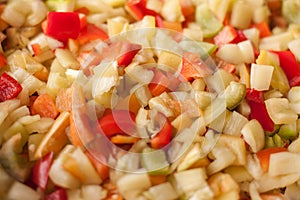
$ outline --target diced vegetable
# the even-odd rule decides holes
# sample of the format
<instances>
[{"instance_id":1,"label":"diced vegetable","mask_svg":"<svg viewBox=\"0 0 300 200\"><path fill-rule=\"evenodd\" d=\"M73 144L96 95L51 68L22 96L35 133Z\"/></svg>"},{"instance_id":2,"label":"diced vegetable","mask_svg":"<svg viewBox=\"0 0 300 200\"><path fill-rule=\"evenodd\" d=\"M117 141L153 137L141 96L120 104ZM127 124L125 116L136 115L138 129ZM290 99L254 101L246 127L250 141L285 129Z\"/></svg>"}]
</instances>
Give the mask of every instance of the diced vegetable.
<instances>
[{"instance_id":1,"label":"diced vegetable","mask_svg":"<svg viewBox=\"0 0 300 200\"><path fill-rule=\"evenodd\" d=\"M18 94L22 91L22 87L19 82L5 72L3 72L0 77L0 102L1 102L12 99L18 96Z\"/></svg>"},{"instance_id":2,"label":"diced vegetable","mask_svg":"<svg viewBox=\"0 0 300 200\"><path fill-rule=\"evenodd\" d=\"M21 134L17 134L13 136L8 140L8 141L4 143L0 151L0 161L2 166L7 172L9 174L15 179L21 182L25 182L27 179L30 173L30 164L27 156L26 155L22 155L19 151L21 140Z\"/></svg>"},{"instance_id":3,"label":"diced vegetable","mask_svg":"<svg viewBox=\"0 0 300 200\"><path fill-rule=\"evenodd\" d=\"M67 197L67 193L65 189L61 188L62 189L57 189L57 190L45 196L45 200L65 200L69 199Z\"/></svg>"},{"instance_id":4,"label":"diced vegetable","mask_svg":"<svg viewBox=\"0 0 300 200\"><path fill-rule=\"evenodd\" d=\"M256 155L260 162L262 168L264 172L268 172L269 168L270 156L273 154L286 151L288 150L286 148L278 147L273 147L275 148L270 148L264 149L260 151L257 152Z\"/></svg>"},{"instance_id":5,"label":"diced vegetable","mask_svg":"<svg viewBox=\"0 0 300 200\"><path fill-rule=\"evenodd\" d=\"M226 105L228 109L232 110L237 107L244 98L246 94L246 86L243 84L232 81L229 86L226 87L225 91Z\"/></svg>"},{"instance_id":6,"label":"diced vegetable","mask_svg":"<svg viewBox=\"0 0 300 200\"><path fill-rule=\"evenodd\" d=\"M17 181L15 181L9 190L7 194L7 198L10 199L16 199L33 200L38 200L42 197L41 196L39 193L28 186Z\"/></svg>"},{"instance_id":7,"label":"diced vegetable","mask_svg":"<svg viewBox=\"0 0 300 200\"><path fill-rule=\"evenodd\" d=\"M39 95L34 101L31 107L31 112L33 115L38 114L42 117L52 118L55 119L58 115L59 113L56 107L55 103L51 97L47 94L41 94L43 95Z\"/></svg>"},{"instance_id":8,"label":"diced vegetable","mask_svg":"<svg viewBox=\"0 0 300 200\"><path fill-rule=\"evenodd\" d=\"M260 65L252 63L251 67L250 82L250 87L254 89L260 91L268 90L271 82L273 71L274 70L273 66L267 65Z\"/></svg>"},{"instance_id":9,"label":"diced vegetable","mask_svg":"<svg viewBox=\"0 0 300 200\"><path fill-rule=\"evenodd\" d=\"M296 86L300 84L299 82L300 78L300 66L292 52L288 51L278 51L280 52L275 51L274 54L275 52L278 56L280 61L280 65L285 73L289 81L290 86Z\"/></svg>"},{"instance_id":10,"label":"diced vegetable","mask_svg":"<svg viewBox=\"0 0 300 200\"><path fill-rule=\"evenodd\" d=\"M54 38L63 42L68 42L66 41L70 38L75 39L79 36L80 30L80 21L78 13L72 12L49 12L47 16L47 28L46 26L45 34L46 34Z\"/></svg>"},{"instance_id":11,"label":"diced vegetable","mask_svg":"<svg viewBox=\"0 0 300 200\"><path fill-rule=\"evenodd\" d=\"M196 22L200 24L201 28L202 29L204 38L209 38L217 34L218 32L222 27L223 26L221 22L216 18L210 9L208 5L204 4L203 4L196 6L195 15L196 13L195 18Z\"/></svg>"},{"instance_id":12,"label":"diced vegetable","mask_svg":"<svg viewBox=\"0 0 300 200\"><path fill-rule=\"evenodd\" d=\"M50 152L44 156L36 163L32 169L32 179L34 183L42 189L45 190L48 182L48 175L50 167L52 163L53 157L53 152Z\"/></svg>"},{"instance_id":13,"label":"diced vegetable","mask_svg":"<svg viewBox=\"0 0 300 200\"><path fill-rule=\"evenodd\" d=\"M134 127L135 121L135 115L129 111L125 110L113 110L111 113L104 116L98 120L98 125L95 126L95 131L99 133L102 133L108 137L110 137L117 134L123 134L134 135L135 131L135 125Z\"/></svg>"},{"instance_id":14,"label":"diced vegetable","mask_svg":"<svg viewBox=\"0 0 300 200\"><path fill-rule=\"evenodd\" d=\"M241 133L245 141L250 147L253 152L256 152L263 149L265 144L265 136L264 131L260 124L257 120L253 119L252 119L242 128Z\"/></svg>"},{"instance_id":15,"label":"diced vegetable","mask_svg":"<svg viewBox=\"0 0 300 200\"><path fill-rule=\"evenodd\" d=\"M169 170L169 164L166 158L165 152L162 150L156 150L148 149L144 149L141 155L141 162L142 166L146 169L149 175L164 175L168 174Z\"/></svg>"},{"instance_id":16,"label":"diced vegetable","mask_svg":"<svg viewBox=\"0 0 300 200\"><path fill-rule=\"evenodd\" d=\"M265 104L263 94L261 91L256 91L258 90L250 89L252 90L247 90L246 97L246 98L251 110L250 117L251 119L255 119L259 121L265 131L273 132L274 128L274 123L270 117Z\"/></svg>"},{"instance_id":17,"label":"diced vegetable","mask_svg":"<svg viewBox=\"0 0 300 200\"><path fill-rule=\"evenodd\" d=\"M53 161L53 163L50 168L49 174L50 180L58 186L65 188L74 189L79 187L80 185L80 180L78 179L72 174L63 167L63 165L68 156L74 149L74 147L70 145L68 145L64 147L64 148L60 153L57 158Z\"/></svg>"},{"instance_id":18,"label":"diced vegetable","mask_svg":"<svg viewBox=\"0 0 300 200\"><path fill-rule=\"evenodd\" d=\"M167 182L154 186L152 186L148 191L151 197L150 199L153 200L172 200L178 198L177 192L176 191L169 182Z\"/></svg>"},{"instance_id":19,"label":"diced vegetable","mask_svg":"<svg viewBox=\"0 0 300 200\"><path fill-rule=\"evenodd\" d=\"M55 121L50 129L46 134L40 143L35 152L34 157L36 158L40 158L44 155L52 151L56 154L58 153L67 142L67 135L65 134L65 130L66 128L69 124L69 115L71 115L67 112L62 112Z\"/></svg>"},{"instance_id":20,"label":"diced vegetable","mask_svg":"<svg viewBox=\"0 0 300 200\"><path fill-rule=\"evenodd\" d=\"M164 147L170 143L172 135L172 126L168 118L164 117L163 117L161 122L159 122L163 124L163 125L160 129L158 133L153 137L151 139L150 144L151 142L151 147L155 149L159 149ZM162 115L161 113L160 115Z\"/></svg>"},{"instance_id":21,"label":"diced vegetable","mask_svg":"<svg viewBox=\"0 0 300 200\"><path fill-rule=\"evenodd\" d=\"M288 100L285 98L270 98L272 99L267 99L265 102L266 108L270 117L275 124L288 124L295 123L297 118L298 118L297 114L290 108Z\"/></svg>"}]
</instances>

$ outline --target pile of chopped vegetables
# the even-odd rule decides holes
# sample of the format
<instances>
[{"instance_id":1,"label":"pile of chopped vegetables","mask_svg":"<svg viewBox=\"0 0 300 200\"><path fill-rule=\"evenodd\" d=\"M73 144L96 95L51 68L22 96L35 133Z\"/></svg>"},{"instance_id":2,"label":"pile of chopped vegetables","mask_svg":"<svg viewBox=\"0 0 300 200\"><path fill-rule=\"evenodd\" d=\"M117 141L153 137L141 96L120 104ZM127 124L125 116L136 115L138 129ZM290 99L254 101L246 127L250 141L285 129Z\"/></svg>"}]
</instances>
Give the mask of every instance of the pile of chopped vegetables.
<instances>
[{"instance_id":1,"label":"pile of chopped vegetables","mask_svg":"<svg viewBox=\"0 0 300 200\"><path fill-rule=\"evenodd\" d=\"M44 0L8 0L0 2L0 199L21 200L169 200L228 200L241 199L270 200L299 199L300 183L300 0Z\"/></svg>"}]
</instances>

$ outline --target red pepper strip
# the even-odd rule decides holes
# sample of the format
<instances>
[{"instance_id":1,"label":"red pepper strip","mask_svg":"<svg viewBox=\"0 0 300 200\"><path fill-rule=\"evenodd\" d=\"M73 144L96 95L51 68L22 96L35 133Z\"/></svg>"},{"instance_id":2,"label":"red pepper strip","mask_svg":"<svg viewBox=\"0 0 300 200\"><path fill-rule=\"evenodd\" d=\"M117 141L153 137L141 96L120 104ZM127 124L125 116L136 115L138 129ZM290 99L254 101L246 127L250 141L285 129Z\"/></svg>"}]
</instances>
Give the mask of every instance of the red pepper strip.
<instances>
[{"instance_id":1,"label":"red pepper strip","mask_svg":"<svg viewBox=\"0 0 300 200\"><path fill-rule=\"evenodd\" d=\"M47 16L47 25L45 33L46 34L54 38L63 42L67 42L69 38L74 39L75 39L79 36L81 25L80 26L80 21L79 14L74 12L49 12Z\"/></svg>"},{"instance_id":2,"label":"red pepper strip","mask_svg":"<svg viewBox=\"0 0 300 200\"><path fill-rule=\"evenodd\" d=\"M172 135L172 127L171 123L167 117L166 118L163 114L159 114L165 119L161 121L165 122L164 123L162 129L151 139L150 144L151 142L151 147L157 149L163 148L165 146L170 143Z\"/></svg>"},{"instance_id":3,"label":"red pepper strip","mask_svg":"<svg viewBox=\"0 0 300 200\"><path fill-rule=\"evenodd\" d=\"M234 43L238 43L247 40L247 39L242 30L237 30L233 27L229 25L226 25L213 39L215 44L219 47L220 47L225 44Z\"/></svg>"},{"instance_id":4,"label":"red pepper strip","mask_svg":"<svg viewBox=\"0 0 300 200\"><path fill-rule=\"evenodd\" d=\"M4 71L0 77L0 102L1 102L12 99L18 96L21 91L22 91L22 87L20 83L12 77L5 72Z\"/></svg>"},{"instance_id":5,"label":"red pepper strip","mask_svg":"<svg viewBox=\"0 0 300 200\"><path fill-rule=\"evenodd\" d=\"M86 44L92 40L100 39L101 40L105 40L109 38L106 32L99 28L95 25L94 24L90 24L88 23L84 29L80 32L80 35L79 35L77 40L80 45Z\"/></svg>"},{"instance_id":6,"label":"red pepper strip","mask_svg":"<svg viewBox=\"0 0 300 200\"><path fill-rule=\"evenodd\" d=\"M139 20L143 19L144 16L147 15L157 16L159 14L154 11L149 9L148 9L146 4L147 4L146 0L129 0L126 5L126 7L129 13L137 20Z\"/></svg>"},{"instance_id":7,"label":"red pepper strip","mask_svg":"<svg viewBox=\"0 0 300 200\"><path fill-rule=\"evenodd\" d=\"M121 41L123 42L117 42L113 44L109 47L112 51L114 51L119 55L115 55L119 58L117 58L118 66L128 66L132 61L135 56L142 48L143 47L139 44L136 44L125 41ZM120 51L116 51L117 48Z\"/></svg>"},{"instance_id":8,"label":"red pepper strip","mask_svg":"<svg viewBox=\"0 0 300 200\"><path fill-rule=\"evenodd\" d=\"M50 152L44 156L38 161L37 161L32 169L32 181L43 190L45 190L48 182L48 176L51 164L52 164L54 153L52 152Z\"/></svg>"},{"instance_id":9,"label":"red pepper strip","mask_svg":"<svg viewBox=\"0 0 300 200\"><path fill-rule=\"evenodd\" d=\"M66 200L68 199L66 190L62 188L60 189L59 189L53 192L45 197L45 200Z\"/></svg>"},{"instance_id":10,"label":"red pepper strip","mask_svg":"<svg viewBox=\"0 0 300 200\"><path fill-rule=\"evenodd\" d=\"M242 30L237 30L237 37L230 43L237 43L247 40L247 39Z\"/></svg>"},{"instance_id":11,"label":"red pepper strip","mask_svg":"<svg viewBox=\"0 0 300 200\"><path fill-rule=\"evenodd\" d=\"M200 55L190 52L185 52L184 54L183 52L182 65L181 74L186 80L191 81L196 78L204 77L206 75L212 74L212 70L208 67L205 64L200 58Z\"/></svg>"},{"instance_id":12,"label":"red pepper strip","mask_svg":"<svg viewBox=\"0 0 300 200\"><path fill-rule=\"evenodd\" d=\"M274 131L274 123L271 119L267 111L264 101L263 93L262 91L258 91L254 89L247 89L246 95L246 99L250 107L251 111L250 115L250 119L255 119L259 121L265 131L272 132Z\"/></svg>"},{"instance_id":13,"label":"red pepper strip","mask_svg":"<svg viewBox=\"0 0 300 200\"><path fill-rule=\"evenodd\" d=\"M277 54L279 58L281 67L285 73L289 81L289 84L291 87L300 85L300 66L296 59L296 58L292 52L288 51L272 51L272 52Z\"/></svg>"},{"instance_id":14,"label":"red pepper strip","mask_svg":"<svg viewBox=\"0 0 300 200\"><path fill-rule=\"evenodd\" d=\"M135 134L135 115L131 112L127 110L114 110L110 113L104 116L98 120L98 124L94 127L95 132L100 133L98 132L102 133L108 137L110 137L117 134L126 134L130 135Z\"/></svg>"}]
</instances>

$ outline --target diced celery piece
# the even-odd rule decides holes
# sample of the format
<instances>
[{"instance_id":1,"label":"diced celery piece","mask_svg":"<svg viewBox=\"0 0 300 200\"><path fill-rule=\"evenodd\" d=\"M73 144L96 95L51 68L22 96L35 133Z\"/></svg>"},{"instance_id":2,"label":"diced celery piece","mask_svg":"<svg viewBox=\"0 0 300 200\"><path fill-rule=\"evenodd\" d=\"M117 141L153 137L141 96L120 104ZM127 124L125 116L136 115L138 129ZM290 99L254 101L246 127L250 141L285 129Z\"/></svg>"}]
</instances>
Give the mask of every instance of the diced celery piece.
<instances>
[{"instance_id":1,"label":"diced celery piece","mask_svg":"<svg viewBox=\"0 0 300 200\"><path fill-rule=\"evenodd\" d=\"M231 110L237 107L244 98L246 94L246 86L243 84L238 82L232 81L231 81L229 85L226 87L225 92L226 104L227 108Z\"/></svg>"},{"instance_id":2,"label":"diced celery piece","mask_svg":"<svg viewBox=\"0 0 300 200\"><path fill-rule=\"evenodd\" d=\"M277 134L281 137L288 140L290 139L292 140L298 137L298 135L296 123L291 123L293 124L285 124L281 125L278 133Z\"/></svg>"},{"instance_id":3,"label":"diced celery piece","mask_svg":"<svg viewBox=\"0 0 300 200\"><path fill-rule=\"evenodd\" d=\"M284 138L282 138L277 134L276 133L273 137L273 140L276 147L283 147L287 144L286 143L283 139Z\"/></svg>"},{"instance_id":4,"label":"diced celery piece","mask_svg":"<svg viewBox=\"0 0 300 200\"><path fill-rule=\"evenodd\" d=\"M214 53L217 48L217 46L211 43L205 42L198 42L191 40L184 40L180 42L179 45L184 51L196 53L202 56L200 57L203 59L205 59L206 58L213 53Z\"/></svg>"},{"instance_id":5,"label":"diced celery piece","mask_svg":"<svg viewBox=\"0 0 300 200\"><path fill-rule=\"evenodd\" d=\"M263 147L268 148L275 147L275 142L274 144L273 136L266 136L265 139L265 146Z\"/></svg>"},{"instance_id":6,"label":"diced celery piece","mask_svg":"<svg viewBox=\"0 0 300 200\"><path fill-rule=\"evenodd\" d=\"M218 33L218 31L220 31L223 26L221 21L218 20L214 15L207 4L201 4L196 7L196 12L195 16L196 22L200 24L202 29L204 38L208 38L212 37Z\"/></svg>"},{"instance_id":7,"label":"diced celery piece","mask_svg":"<svg viewBox=\"0 0 300 200\"><path fill-rule=\"evenodd\" d=\"M162 150L154 150L149 148L145 148L142 153L141 156L141 163L143 167L147 170L148 174L153 175L164 175L168 174L169 170L169 164L167 160L165 152Z\"/></svg>"},{"instance_id":8,"label":"diced celery piece","mask_svg":"<svg viewBox=\"0 0 300 200\"><path fill-rule=\"evenodd\" d=\"M27 142L28 138L28 133L24 127L20 122L17 121L11 125L4 133L3 136L4 140L8 140L13 136L19 133L20 133L22 137L19 148L18 152L21 152L23 147Z\"/></svg>"}]
</instances>

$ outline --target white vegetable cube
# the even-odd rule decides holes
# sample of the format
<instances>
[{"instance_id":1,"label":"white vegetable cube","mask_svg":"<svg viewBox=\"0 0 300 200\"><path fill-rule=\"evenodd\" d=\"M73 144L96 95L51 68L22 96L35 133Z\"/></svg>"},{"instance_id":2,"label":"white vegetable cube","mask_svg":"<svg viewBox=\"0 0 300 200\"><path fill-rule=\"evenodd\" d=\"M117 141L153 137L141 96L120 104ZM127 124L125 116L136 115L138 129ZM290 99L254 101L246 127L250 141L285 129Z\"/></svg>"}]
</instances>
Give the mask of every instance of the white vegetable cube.
<instances>
[{"instance_id":1,"label":"white vegetable cube","mask_svg":"<svg viewBox=\"0 0 300 200\"><path fill-rule=\"evenodd\" d=\"M265 144L265 137L263 128L257 120L254 119L250 121L242 128L241 132L245 141L250 147L253 152L256 152L262 149L264 149L263 148Z\"/></svg>"},{"instance_id":2,"label":"white vegetable cube","mask_svg":"<svg viewBox=\"0 0 300 200\"><path fill-rule=\"evenodd\" d=\"M169 182L165 182L167 183L164 183L154 186L149 189L149 192L152 198L153 197L151 200L170 200L177 199L178 197L178 195L176 191L173 187Z\"/></svg>"},{"instance_id":3,"label":"white vegetable cube","mask_svg":"<svg viewBox=\"0 0 300 200\"><path fill-rule=\"evenodd\" d=\"M269 173L271 176L275 176L282 175L298 173L299 175L300 169L300 154L298 153L285 152L281 152L279 153L275 153L271 154L270 158L269 169ZM292 160L292 164L291 162Z\"/></svg>"},{"instance_id":4,"label":"white vegetable cube","mask_svg":"<svg viewBox=\"0 0 300 200\"><path fill-rule=\"evenodd\" d=\"M260 65L252 63L251 67L250 78L250 87L257 90L262 91L267 90L269 89L272 78L274 67L270 65Z\"/></svg>"},{"instance_id":5,"label":"white vegetable cube","mask_svg":"<svg viewBox=\"0 0 300 200\"><path fill-rule=\"evenodd\" d=\"M219 48L219 49L217 53L216 52L217 57L218 57L227 62L234 64L240 64L244 62L244 56L239 46L235 44L226 44Z\"/></svg>"},{"instance_id":6,"label":"white vegetable cube","mask_svg":"<svg viewBox=\"0 0 300 200\"><path fill-rule=\"evenodd\" d=\"M236 28L241 29L247 28L250 25L252 17L252 7L248 4L243 1L237 1L234 5L232 9L230 20L230 24Z\"/></svg>"},{"instance_id":7,"label":"white vegetable cube","mask_svg":"<svg viewBox=\"0 0 300 200\"><path fill-rule=\"evenodd\" d=\"M295 56L298 61L300 61L300 39L295 39L297 40L294 40L288 43L288 47L290 50Z\"/></svg>"},{"instance_id":8,"label":"white vegetable cube","mask_svg":"<svg viewBox=\"0 0 300 200\"><path fill-rule=\"evenodd\" d=\"M255 62L254 61L254 53L252 45L250 40L248 40L238 43L238 47L239 47L242 53L244 58L244 62L249 63Z\"/></svg>"},{"instance_id":9,"label":"white vegetable cube","mask_svg":"<svg viewBox=\"0 0 300 200\"><path fill-rule=\"evenodd\" d=\"M259 41L259 30L255 28L249 28L251 29L247 29L243 30L243 32L247 39L251 41L254 45L256 47L258 47Z\"/></svg>"},{"instance_id":10,"label":"white vegetable cube","mask_svg":"<svg viewBox=\"0 0 300 200\"><path fill-rule=\"evenodd\" d=\"M177 185L177 186L179 189L181 191L188 197L192 195L193 195L193 193L202 188L203 188L207 187L207 183L206 180L207 176L204 168L194 168L196 169L192 169L184 171L177 173L174 174L175 178Z\"/></svg>"},{"instance_id":11,"label":"white vegetable cube","mask_svg":"<svg viewBox=\"0 0 300 200\"><path fill-rule=\"evenodd\" d=\"M131 173L133 174L127 174L121 177L117 182L117 187L120 192L123 196L128 196L132 195L129 193L140 193L144 191L151 187L151 183L149 177L147 173L135 173L137 174Z\"/></svg>"},{"instance_id":12,"label":"white vegetable cube","mask_svg":"<svg viewBox=\"0 0 300 200\"><path fill-rule=\"evenodd\" d=\"M298 116L295 111L291 109L288 99L284 98L271 98L267 100L265 100L266 107L269 115L272 120L275 124L290 124L295 123L298 117Z\"/></svg>"}]
</instances>

